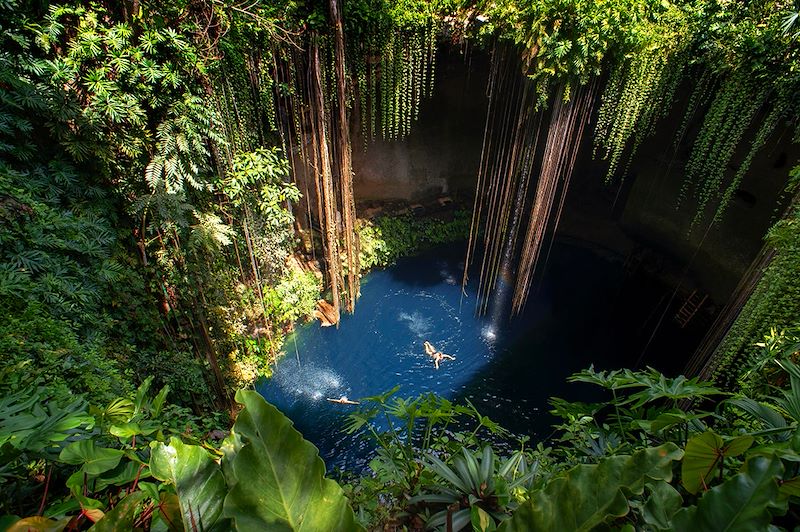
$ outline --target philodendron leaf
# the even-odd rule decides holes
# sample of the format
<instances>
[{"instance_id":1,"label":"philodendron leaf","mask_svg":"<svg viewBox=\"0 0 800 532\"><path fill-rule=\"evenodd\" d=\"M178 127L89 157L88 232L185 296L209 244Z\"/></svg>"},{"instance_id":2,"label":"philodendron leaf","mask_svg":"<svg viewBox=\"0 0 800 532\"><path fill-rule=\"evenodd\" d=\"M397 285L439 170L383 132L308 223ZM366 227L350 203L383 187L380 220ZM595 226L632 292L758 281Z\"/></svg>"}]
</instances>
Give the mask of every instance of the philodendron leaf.
<instances>
[{"instance_id":1,"label":"philodendron leaf","mask_svg":"<svg viewBox=\"0 0 800 532\"><path fill-rule=\"evenodd\" d=\"M142 434L142 429L138 423L121 423L123 424L115 425L111 426L109 430L110 433L115 436L126 439Z\"/></svg>"},{"instance_id":2,"label":"philodendron leaf","mask_svg":"<svg viewBox=\"0 0 800 532\"><path fill-rule=\"evenodd\" d=\"M115 468L124 454L122 450L96 447L94 440L80 440L70 444L61 451L59 458L64 463L77 465L81 464L83 471L89 475L98 475Z\"/></svg>"},{"instance_id":3,"label":"philodendron leaf","mask_svg":"<svg viewBox=\"0 0 800 532\"><path fill-rule=\"evenodd\" d=\"M689 493L696 494L701 488L707 484L716 471L722 456L721 450L724 445L722 438L711 430L690 438L686 445L686 449L681 468L682 483Z\"/></svg>"},{"instance_id":4,"label":"philodendron leaf","mask_svg":"<svg viewBox=\"0 0 800 532\"><path fill-rule=\"evenodd\" d=\"M702 488L706 486L717 470L724 457L736 456L742 453L750 447L754 441L752 436L740 436L725 443L724 439L710 430L692 438L687 442L686 449L681 468L682 483L688 492L695 494Z\"/></svg>"},{"instance_id":5,"label":"philodendron leaf","mask_svg":"<svg viewBox=\"0 0 800 532\"><path fill-rule=\"evenodd\" d=\"M236 530L307 531L349 531L362 529L356 522L352 510L338 483L324 478L325 468L316 448L302 437L287 418L255 392L241 390L236 393L236 401L244 405L232 430L240 438L241 447L230 460L226 469L227 480L231 488L225 500L224 515L232 519Z\"/></svg>"},{"instance_id":6,"label":"philodendron leaf","mask_svg":"<svg viewBox=\"0 0 800 532\"><path fill-rule=\"evenodd\" d=\"M17 521L6 529L5 532L62 532L69 522L71 518L67 517L57 520L44 517L34 516L36 517L28 517Z\"/></svg>"},{"instance_id":7,"label":"philodendron leaf","mask_svg":"<svg viewBox=\"0 0 800 532\"><path fill-rule=\"evenodd\" d=\"M168 445L158 442L151 442L150 472L155 478L174 485L180 504L181 513L186 530L212 530L215 526L225 530L229 525L219 521L226 490L225 480L219 466L205 449L199 446L183 444L180 439L173 437Z\"/></svg>"},{"instance_id":8,"label":"philodendron leaf","mask_svg":"<svg viewBox=\"0 0 800 532\"><path fill-rule=\"evenodd\" d=\"M127 422L133 415L135 411L135 406L133 402L126 398L117 398L110 403L102 413L103 416L108 423L114 424Z\"/></svg>"},{"instance_id":9,"label":"philodendron leaf","mask_svg":"<svg viewBox=\"0 0 800 532\"><path fill-rule=\"evenodd\" d=\"M517 509L510 520L503 522L498 530L509 532L518 531L553 531L557 530L588 531L612 518L622 517L629 512L628 496L643 494L645 483L661 480L669 482L672 477L672 462L681 458L683 453L675 444L668 443L658 447L645 449L628 456L616 456L608 458L595 465L578 465L548 483L543 489L535 491L528 500Z\"/></svg>"},{"instance_id":10,"label":"philodendron leaf","mask_svg":"<svg viewBox=\"0 0 800 532\"><path fill-rule=\"evenodd\" d=\"M779 495L778 481L783 473L783 467L780 458L756 456L749 459L745 466L744 471L706 492L695 506L683 508L674 515L671 530L679 531L706 532L724 530L730 532L747 532L755 530L766 530L772 519L773 514L769 509L774 509L779 514L786 511L787 501L785 497Z\"/></svg>"},{"instance_id":11,"label":"philodendron leaf","mask_svg":"<svg viewBox=\"0 0 800 532\"><path fill-rule=\"evenodd\" d=\"M96 478L93 486L95 492L101 492L107 487L112 485L117 486L124 486L134 482L137 478L141 479L150 478L150 473L147 467L132 461L127 461L119 464L116 468L105 473Z\"/></svg>"},{"instance_id":12,"label":"philodendron leaf","mask_svg":"<svg viewBox=\"0 0 800 532\"><path fill-rule=\"evenodd\" d=\"M724 456L729 457L737 456L743 453L752 446L754 440L753 436L747 435L742 435L727 441L724 450Z\"/></svg>"},{"instance_id":13,"label":"philodendron leaf","mask_svg":"<svg viewBox=\"0 0 800 532\"><path fill-rule=\"evenodd\" d=\"M781 483L780 488L780 493L791 496L800 497L800 477L795 477L791 479Z\"/></svg>"},{"instance_id":14,"label":"philodendron leaf","mask_svg":"<svg viewBox=\"0 0 800 532\"><path fill-rule=\"evenodd\" d=\"M179 532L184 530L183 522L180 509L180 504L177 495L170 493L161 493L159 503L154 513L154 521L159 521L163 524L165 528L171 532Z\"/></svg>"},{"instance_id":15,"label":"philodendron leaf","mask_svg":"<svg viewBox=\"0 0 800 532\"><path fill-rule=\"evenodd\" d=\"M133 530L133 524L137 508L142 501L146 498L146 494L141 491L137 491L128 495L123 499L110 511L105 514L90 530L93 532L112 532L126 530Z\"/></svg>"},{"instance_id":16,"label":"philodendron leaf","mask_svg":"<svg viewBox=\"0 0 800 532\"><path fill-rule=\"evenodd\" d=\"M649 496L642 508L642 515L646 523L658 530L669 528L672 516L681 508L683 501L678 491L667 482L663 480L657 481L647 481L646 486Z\"/></svg>"}]
</instances>

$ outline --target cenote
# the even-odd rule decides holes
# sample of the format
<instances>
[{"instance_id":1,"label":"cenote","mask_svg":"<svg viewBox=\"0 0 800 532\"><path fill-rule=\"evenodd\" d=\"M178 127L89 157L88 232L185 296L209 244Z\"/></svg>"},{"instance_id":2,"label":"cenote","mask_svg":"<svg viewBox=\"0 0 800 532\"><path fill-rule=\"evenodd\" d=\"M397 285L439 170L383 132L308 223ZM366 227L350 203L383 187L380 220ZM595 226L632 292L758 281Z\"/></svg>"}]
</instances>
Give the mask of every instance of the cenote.
<instances>
[{"instance_id":1,"label":"cenote","mask_svg":"<svg viewBox=\"0 0 800 532\"><path fill-rule=\"evenodd\" d=\"M690 531L798 530L800 520L800 0L457 0L127 0L0 0L0 531L204 530L329 532Z\"/></svg>"},{"instance_id":2,"label":"cenote","mask_svg":"<svg viewBox=\"0 0 800 532\"><path fill-rule=\"evenodd\" d=\"M286 343L286 350L271 378L260 381L255 388L294 422L297 429L318 447L328 469L361 471L375 448L362 434L346 435L343 429L347 415L355 406L332 403L326 399L345 396L352 400L377 395L399 386L398 395L412 398L429 391L459 402L471 401L477 409L516 434L545 439L555 419L549 413L548 399L553 396L578 400L598 399L596 392L578 383L566 384L567 376L591 365L606 369L645 363L672 370L667 355L684 342L697 341L692 334L668 324L645 362L641 358L642 343L636 343L637 333L644 332L667 288L648 277L635 278L625 274L623 258L585 242L564 239L555 242L544 279L532 292L524 313L510 320L474 315L474 293L468 289L462 298L461 278L463 273L465 244L451 245L399 260L395 265L368 273L362 280L362 291L356 313L343 315L338 327L322 327L316 321L302 325ZM422 346L426 340L457 360L443 362L438 371Z\"/></svg>"}]
</instances>

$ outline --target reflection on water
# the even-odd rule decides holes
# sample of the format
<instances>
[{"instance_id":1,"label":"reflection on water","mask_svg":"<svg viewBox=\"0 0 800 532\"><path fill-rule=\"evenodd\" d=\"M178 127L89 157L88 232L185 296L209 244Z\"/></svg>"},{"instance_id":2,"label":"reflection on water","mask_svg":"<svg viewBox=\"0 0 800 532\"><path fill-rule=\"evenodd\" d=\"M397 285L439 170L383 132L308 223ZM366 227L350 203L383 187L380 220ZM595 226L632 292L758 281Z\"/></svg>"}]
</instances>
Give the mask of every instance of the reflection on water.
<instances>
[{"instance_id":1,"label":"reflection on water","mask_svg":"<svg viewBox=\"0 0 800 532\"><path fill-rule=\"evenodd\" d=\"M468 293L460 309L463 248L439 250L435 254L402 260L394 267L371 273L363 279L361 296L354 315L343 315L340 326L324 328L313 322L297 329L297 356L292 341L287 342L288 353L278 364L272 379L259 382L258 390L294 421L297 428L318 447L328 467L356 470L363 468L371 447L357 436L345 436L341 430L347 415L354 407L325 401L345 395L352 399L377 395L399 384L401 396L413 396L432 391L452 399L469 398L484 413L517 433L546 434L552 420L546 415L548 397L564 394L566 376L596 361L616 363L608 358L615 356L611 344L589 343L607 324L608 306L621 282L621 265L597 257L587 250L565 246L555 246L547 280L528 303L526 312L509 326L474 316L474 294ZM437 371L422 345L427 340L442 352L456 356L456 360L446 360Z\"/></svg>"}]
</instances>

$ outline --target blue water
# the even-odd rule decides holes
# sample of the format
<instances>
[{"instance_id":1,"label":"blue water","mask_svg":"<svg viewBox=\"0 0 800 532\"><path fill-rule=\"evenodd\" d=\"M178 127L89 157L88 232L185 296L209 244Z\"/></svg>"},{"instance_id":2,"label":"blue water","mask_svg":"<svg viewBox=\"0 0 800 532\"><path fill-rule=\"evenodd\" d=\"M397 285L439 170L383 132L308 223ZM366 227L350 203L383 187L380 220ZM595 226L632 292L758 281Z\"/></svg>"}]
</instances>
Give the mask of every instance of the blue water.
<instances>
[{"instance_id":1,"label":"blue water","mask_svg":"<svg viewBox=\"0 0 800 532\"><path fill-rule=\"evenodd\" d=\"M362 293L354 315L343 315L339 327L321 328L317 322L302 325L286 344L286 355L278 362L273 378L259 382L258 391L292 419L302 434L319 448L328 468L362 470L370 451L370 444L361 437L344 435L341 430L347 415L354 407L331 403L325 399L343 396L353 399L379 394L399 384L402 397L431 391L452 399L470 398L481 411L515 432L541 438L549 435L552 419L548 413L547 399L552 395L584 400L583 392L564 382L568 375L594 363L606 368L630 364L632 355L618 349L616 339L630 324L617 325L611 318L623 283L622 260L580 246L558 243L554 247L543 282L531 295L524 314L509 324L493 325L488 317L474 317L474 293L469 292L460 305L464 246L454 246L399 261L395 266L370 273L362 281ZM425 339L457 360L443 362L438 370L423 349Z\"/></svg>"}]
</instances>

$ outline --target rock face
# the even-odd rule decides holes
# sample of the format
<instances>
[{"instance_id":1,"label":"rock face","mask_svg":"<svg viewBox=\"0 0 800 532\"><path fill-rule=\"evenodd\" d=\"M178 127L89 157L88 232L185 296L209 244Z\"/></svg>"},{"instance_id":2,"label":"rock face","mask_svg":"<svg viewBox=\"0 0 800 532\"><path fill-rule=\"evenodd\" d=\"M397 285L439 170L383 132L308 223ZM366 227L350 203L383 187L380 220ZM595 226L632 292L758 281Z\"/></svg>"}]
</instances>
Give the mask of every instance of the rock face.
<instances>
[{"instance_id":1,"label":"rock face","mask_svg":"<svg viewBox=\"0 0 800 532\"><path fill-rule=\"evenodd\" d=\"M336 325L339 321L339 315L334 308L332 304L324 300L319 300L317 303L317 307L313 315L320 320L321 326L326 327Z\"/></svg>"}]
</instances>

